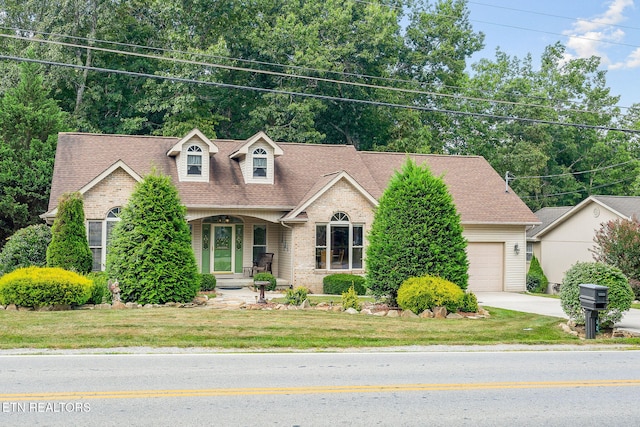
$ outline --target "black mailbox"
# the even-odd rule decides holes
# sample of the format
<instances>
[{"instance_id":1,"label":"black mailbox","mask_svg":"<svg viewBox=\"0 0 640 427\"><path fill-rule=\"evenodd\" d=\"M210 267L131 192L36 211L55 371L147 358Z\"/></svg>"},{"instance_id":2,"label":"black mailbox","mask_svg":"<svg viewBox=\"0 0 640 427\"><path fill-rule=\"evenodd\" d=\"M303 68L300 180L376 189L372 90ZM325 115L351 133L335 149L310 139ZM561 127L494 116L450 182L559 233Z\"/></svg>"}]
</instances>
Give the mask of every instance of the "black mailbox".
<instances>
[{"instance_id":1,"label":"black mailbox","mask_svg":"<svg viewBox=\"0 0 640 427\"><path fill-rule=\"evenodd\" d=\"M580 293L579 298L582 308L590 310L605 310L608 303L608 287L592 284L580 284Z\"/></svg>"}]
</instances>

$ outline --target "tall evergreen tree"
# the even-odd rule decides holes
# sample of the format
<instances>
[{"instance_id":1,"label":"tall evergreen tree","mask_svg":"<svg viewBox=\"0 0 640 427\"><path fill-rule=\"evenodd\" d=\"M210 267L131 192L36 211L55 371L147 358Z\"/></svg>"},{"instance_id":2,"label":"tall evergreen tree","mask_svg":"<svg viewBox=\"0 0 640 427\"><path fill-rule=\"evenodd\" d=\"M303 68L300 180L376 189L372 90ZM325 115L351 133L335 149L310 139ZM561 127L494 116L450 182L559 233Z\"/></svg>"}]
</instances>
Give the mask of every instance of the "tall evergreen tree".
<instances>
[{"instance_id":1,"label":"tall evergreen tree","mask_svg":"<svg viewBox=\"0 0 640 427\"><path fill-rule=\"evenodd\" d=\"M41 222L38 215L46 211L49 195L58 132L67 131L66 116L53 99L49 98L37 65L25 63L21 65L21 73L20 80L16 87L6 91L0 99L0 249L4 244L7 237L23 227Z\"/></svg>"},{"instance_id":2,"label":"tall evergreen tree","mask_svg":"<svg viewBox=\"0 0 640 427\"><path fill-rule=\"evenodd\" d=\"M88 245L82 196L78 193L69 193L62 196L58 205L58 212L52 228L52 238L46 253L47 267L58 267L80 273L87 273L91 271L93 262L92 254Z\"/></svg>"},{"instance_id":3,"label":"tall evergreen tree","mask_svg":"<svg viewBox=\"0 0 640 427\"><path fill-rule=\"evenodd\" d=\"M121 221L115 226L107 255L107 270L110 278L118 280L123 300L141 303L189 302L194 298L200 286L195 257L191 245L190 232L185 218L186 210L181 202L177 191L168 178L154 173L146 177L136 188L129 201L120 214Z\"/></svg>"},{"instance_id":4,"label":"tall evergreen tree","mask_svg":"<svg viewBox=\"0 0 640 427\"><path fill-rule=\"evenodd\" d=\"M433 176L427 167L417 165L409 159L401 170L394 175L380 200L370 232L366 258L368 287L377 295L388 295L394 303L398 288L407 278L428 275L441 277L456 284L462 289L466 289L468 282L468 262L466 252L466 241L462 234L462 227L452 199L442 179Z\"/></svg>"}]
</instances>

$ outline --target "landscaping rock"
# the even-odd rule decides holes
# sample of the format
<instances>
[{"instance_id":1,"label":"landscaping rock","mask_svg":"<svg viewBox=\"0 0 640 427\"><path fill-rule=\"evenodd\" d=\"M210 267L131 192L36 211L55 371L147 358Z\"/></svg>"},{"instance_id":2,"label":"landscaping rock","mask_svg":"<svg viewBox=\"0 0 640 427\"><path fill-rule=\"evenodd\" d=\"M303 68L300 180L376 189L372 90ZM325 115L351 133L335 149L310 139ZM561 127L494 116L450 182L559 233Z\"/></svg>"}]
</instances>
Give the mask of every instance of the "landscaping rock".
<instances>
[{"instance_id":1,"label":"landscaping rock","mask_svg":"<svg viewBox=\"0 0 640 427\"><path fill-rule=\"evenodd\" d=\"M75 309L80 310L93 310L95 307L95 305L91 304L84 304L84 305L77 307L75 307Z\"/></svg>"},{"instance_id":2,"label":"landscaping rock","mask_svg":"<svg viewBox=\"0 0 640 427\"><path fill-rule=\"evenodd\" d=\"M345 310L345 313L350 314L358 314L358 311L355 309L351 307L350 307Z\"/></svg>"},{"instance_id":3,"label":"landscaping rock","mask_svg":"<svg viewBox=\"0 0 640 427\"><path fill-rule=\"evenodd\" d=\"M361 310L361 314L371 315L373 314L371 310L372 309L366 308L365 308Z\"/></svg>"},{"instance_id":4,"label":"landscaping rock","mask_svg":"<svg viewBox=\"0 0 640 427\"><path fill-rule=\"evenodd\" d=\"M17 306L14 304L10 304L6 306L6 310L11 311L17 311Z\"/></svg>"},{"instance_id":5,"label":"landscaping rock","mask_svg":"<svg viewBox=\"0 0 640 427\"><path fill-rule=\"evenodd\" d=\"M387 313L386 317L400 317L400 314L398 310L389 310Z\"/></svg>"},{"instance_id":6,"label":"landscaping rock","mask_svg":"<svg viewBox=\"0 0 640 427\"><path fill-rule=\"evenodd\" d=\"M48 311L52 311L53 307L51 306L41 306L43 307L38 307L35 311L43 312Z\"/></svg>"},{"instance_id":7,"label":"landscaping rock","mask_svg":"<svg viewBox=\"0 0 640 427\"><path fill-rule=\"evenodd\" d=\"M116 301L111 305L111 309L119 310L126 309L126 305L120 301Z\"/></svg>"},{"instance_id":8,"label":"landscaping rock","mask_svg":"<svg viewBox=\"0 0 640 427\"><path fill-rule=\"evenodd\" d=\"M446 307L434 307L433 310L432 309L435 318L439 318L443 319L446 318L447 314L447 310Z\"/></svg>"},{"instance_id":9,"label":"landscaping rock","mask_svg":"<svg viewBox=\"0 0 640 427\"><path fill-rule=\"evenodd\" d=\"M461 319L465 317L463 316L458 313L450 313L445 317L448 319Z\"/></svg>"},{"instance_id":10,"label":"landscaping rock","mask_svg":"<svg viewBox=\"0 0 640 427\"><path fill-rule=\"evenodd\" d=\"M387 315L388 311L376 311L372 313L374 314L372 315L380 317L385 317Z\"/></svg>"},{"instance_id":11,"label":"landscaping rock","mask_svg":"<svg viewBox=\"0 0 640 427\"><path fill-rule=\"evenodd\" d=\"M131 309L137 309L138 307L138 305L136 303L132 302L128 302L126 303L125 304L126 308Z\"/></svg>"},{"instance_id":12,"label":"landscaping rock","mask_svg":"<svg viewBox=\"0 0 640 427\"><path fill-rule=\"evenodd\" d=\"M17 310L20 311L34 311L34 308L32 307L18 307Z\"/></svg>"},{"instance_id":13,"label":"landscaping rock","mask_svg":"<svg viewBox=\"0 0 640 427\"><path fill-rule=\"evenodd\" d=\"M341 306L337 305L333 306L331 308L332 313L333 312L342 312L343 310Z\"/></svg>"},{"instance_id":14,"label":"landscaping rock","mask_svg":"<svg viewBox=\"0 0 640 427\"><path fill-rule=\"evenodd\" d=\"M4 305L0 305L0 310L4 310L5 308L5 306Z\"/></svg>"},{"instance_id":15,"label":"landscaping rock","mask_svg":"<svg viewBox=\"0 0 640 427\"><path fill-rule=\"evenodd\" d=\"M307 309L311 307L309 302L308 299L306 299L300 304L299 308L302 309Z\"/></svg>"},{"instance_id":16,"label":"landscaping rock","mask_svg":"<svg viewBox=\"0 0 640 427\"><path fill-rule=\"evenodd\" d=\"M429 309L427 309L420 313L419 317L422 318L432 318L434 317L434 313Z\"/></svg>"},{"instance_id":17,"label":"landscaping rock","mask_svg":"<svg viewBox=\"0 0 640 427\"><path fill-rule=\"evenodd\" d=\"M400 317L407 318L418 318L418 314L417 316L413 311L409 310L405 310L401 313Z\"/></svg>"},{"instance_id":18,"label":"landscaping rock","mask_svg":"<svg viewBox=\"0 0 640 427\"><path fill-rule=\"evenodd\" d=\"M203 305L207 304L208 298L208 296L206 295L198 295L193 299L192 303L196 305Z\"/></svg>"}]
</instances>

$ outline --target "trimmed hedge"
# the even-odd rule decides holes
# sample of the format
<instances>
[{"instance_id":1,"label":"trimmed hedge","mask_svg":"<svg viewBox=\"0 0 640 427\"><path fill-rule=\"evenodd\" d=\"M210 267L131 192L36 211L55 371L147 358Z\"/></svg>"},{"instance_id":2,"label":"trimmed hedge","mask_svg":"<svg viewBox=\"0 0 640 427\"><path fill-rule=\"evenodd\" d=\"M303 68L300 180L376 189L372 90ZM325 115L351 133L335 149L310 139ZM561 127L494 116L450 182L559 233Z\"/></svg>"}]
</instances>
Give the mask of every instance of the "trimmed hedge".
<instances>
[{"instance_id":1,"label":"trimmed hedge","mask_svg":"<svg viewBox=\"0 0 640 427\"><path fill-rule=\"evenodd\" d=\"M409 278L403 282L398 291L397 302L399 307L405 310L411 310L417 315L428 309L440 306L446 307L449 312L456 312L463 302L464 292L459 286L452 282L438 277L430 276L424 276Z\"/></svg>"},{"instance_id":2,"label":"trimmed hedge","mask_svg":"<svg viewBox=\"0 0 640 427\"><path fill-rule=\"evenodd\" d=\"M351 274L340 273L329 275L324 277L323 282L323 294L340 295L343 293L348 291L352 285L357 295L364 295L366 292L365 281L364 277Z\"/></svg>"},{"instance_id":3,"label":"trimmed hedge","mask_svg":"<svg viewBox=\"0 0 640 427\"><path fill-rule=\"evenodd\" d=\"M108 287L108 277L106 272L101 271L97 272L90 272L87 276L93 283L91 295L87 303L94 304L111 303L111 293Z\"/></svg>"},{"instance_id":4,"label":"trimmed hedge","mask_svg":"<svg viewBox=\"0 0 640 427\"><path fill-rule=\"evenodd\" d=\"M560 291L561 305L565 313L578 324L585 324L584 312L579 301L580 284L594 284L608 287L608 298L609 302L606 309L599 311L599 323L604 327L610 327L621 320L623 313L629 310L634 299L634 295L627 278L620 269L600 262L579 262L572 266L565 274Z\"/></svg>"},{"instance_id":5,"label":"trimmed hedge","mask_svg":"<svg viewBox=\"0 0 640 427\"><path fill-rule=\"evenodd\" d=\"M271 283L265 287L265 290L270 291L274 291L276 288L277 283L277 279L271 273L263 272L262 273L258 273L254 275L254 284L258 281L267 281Z\"/></svg>"},{"instance_id":6,"label":"trimmed hedge","mask_svg":"<svg viewBox=\"0 0 640 427\"><path fill-rule=\"evenodd\" d=\"M534 254L531 260L529 270L526 277L526 283L527 291L534 293L546 293L548 285L548 280L542 269L541 265L537 259Z\"/></svg>"},{"instance_id":7,"label":"trimmed hedge","mask_svg":"<svg viewBox=\"0 0 640 427\"><path fill-rule=\"evenodd\" d=\"M91 279L78 274L59 268L28 267L19 269L0 277L0 303L5 305L12 304L24 307L39 307L53 305L81 305L87 302L91 296L94 285Z\"/></svg>"},{"instance_id":8,"label":"trimmed hedge","mask_svg":"<svg viewBox=\"0 0 640 427\"><path fill-rule=\"evenodd\" d=\"M211 291L215 290L216 284L217 284L216 277L212 274L200 274L201 279L201 283L200 290L203 291Z\"/></svg>"}]
</instances>

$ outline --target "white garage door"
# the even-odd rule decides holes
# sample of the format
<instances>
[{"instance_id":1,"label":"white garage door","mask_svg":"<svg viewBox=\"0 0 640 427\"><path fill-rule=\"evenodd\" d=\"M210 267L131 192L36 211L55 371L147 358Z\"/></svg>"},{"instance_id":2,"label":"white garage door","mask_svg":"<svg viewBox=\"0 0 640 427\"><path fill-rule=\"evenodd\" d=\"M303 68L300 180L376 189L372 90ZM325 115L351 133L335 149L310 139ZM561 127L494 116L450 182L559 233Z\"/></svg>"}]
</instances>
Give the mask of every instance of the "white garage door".
<instances>
[{"instance_id":1,"label":"white garage door","mask_svg":"<svg viewBox=\"0 0 640 427\"><path fill-rule=\"evenodd\" d=\"M503 243L469 243L467 247L467 251L469 263L469 284L468 289L474 292L483 291L503 291L503 286L504 268Z\"/></svg>"}]
</instances>

